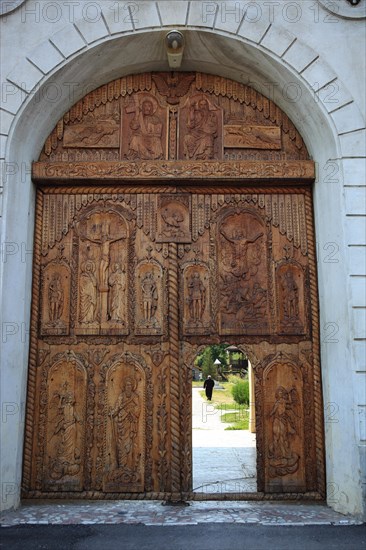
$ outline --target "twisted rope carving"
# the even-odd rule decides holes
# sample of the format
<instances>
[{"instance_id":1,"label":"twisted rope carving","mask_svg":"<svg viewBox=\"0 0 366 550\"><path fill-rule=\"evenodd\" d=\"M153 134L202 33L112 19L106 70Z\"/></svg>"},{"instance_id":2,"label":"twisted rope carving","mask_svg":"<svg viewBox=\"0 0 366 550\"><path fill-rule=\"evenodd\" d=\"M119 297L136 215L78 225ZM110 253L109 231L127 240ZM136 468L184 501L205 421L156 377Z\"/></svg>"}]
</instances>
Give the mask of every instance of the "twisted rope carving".
<instances>
[{"instance_id":1,"label":"twisted rope carving","mask_svg":"<svg viewBox=\"0 0 366 550\"><path fill-rule=\"evenodd\" d=\"M317 476L317 485L319 493L324 497L325 495L325 478L324 455L324 437L323 414L322 392L320 358L319 316L318 309L318 295L315 253L314 230L311 222L312 218L312 198L309 191L305 193L305 204L307 224L308 255L309 259L310 287L311 312L312 324L312 343L313 365L314 399L315 442L316 450Z\"/></svg>"},{"instance_id":2,"label":"twisted rope carving","mask_svg":"<svg viewBox=\"0 0 366 550\"><path fill-rule=\"evenodd\" d=\"M217 186L208 186L200 187L207 181L212 182L209 177L206 181L204 177L198 186L186 185L181 181L179 187L176 180L170 184L164 183L164 185L159 184L153 185L141 185L138 181L132 186L126 186L122 184L117 186L84 186L86 185L61 186L49 187L45 184L42 188L46 194L88 194L92 193L97 195L116 194L129 194L152 193L156 194L165 193L180 193L184 192L196 194L221 194L219 182ZM287 193L304 195L304 187L294 187L292 182L288 186L274 187L276 186L262 187L258 193L258 182L254 181L251 187L239 185L240 177L237 184L230 187L225 184L225 194L253 194L257 195L268 194L285 194Z\"/></svg>"},{"instance_id":3,"label":"twisted rope carving","mask_svg":"<svg viewBox=\"0 0 366 550\"><path fill-rule=\"evenodd\" d=\"M34 417L36 388L37 347L37 330L39 310L40 292L40 257L42 241L42 224L43 202L43 193L38 190L37 195L35 218L34 249L33 281L32 288L32 304L31 315L30 338L29 363L27 390L27 399L25 429L24 454L23 467L23 479L22 483L24 489L29 489L31 477Z\"/></svg>"},{"instance_id":4,"label":"twisted rope carving","mask_svg":"<svg viewBox=\"0 0 366 550\"><path fill-rule=\"evenodd\" d=\"M179 356L179 337L178 314L178 274L177 247L177 243L169 243L169 274L168 278L169 318L170 365L171 423L171 483L172 491L176 493L180 491L180 477L181 473L180 462L180 399L179 395L180 385Z\"/></svg>"}]
</instances>

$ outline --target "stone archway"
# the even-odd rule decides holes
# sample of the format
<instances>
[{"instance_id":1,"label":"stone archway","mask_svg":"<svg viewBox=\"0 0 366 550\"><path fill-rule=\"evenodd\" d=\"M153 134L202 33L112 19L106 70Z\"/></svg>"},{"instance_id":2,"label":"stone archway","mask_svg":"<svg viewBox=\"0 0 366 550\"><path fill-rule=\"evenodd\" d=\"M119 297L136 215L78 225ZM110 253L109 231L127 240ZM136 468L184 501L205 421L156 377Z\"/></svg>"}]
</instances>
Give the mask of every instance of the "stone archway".
<instances>
[{"instance_id":1,"label":"stone archway","mask_svg":"<svg viewBox=\"0 0 366 550\"><path fill-rule=\"evenodd\" d=\"M258 495L324 497L324 475L317 302L310 187L315 172L301 137L291 122L274 103L252 89L230 80L200 73L149 73L118 79L88 94L65 114L47 140L38 162L33 164L33 178L39 185L36 224L30 371L27 418L26 446L23 483L25 496L37 496L121 498L177 498L191 493L191 452L186 420L189 385L182 348L213 342L228 335L234 343L253 345L260 362L255 366L258 440Z\"/></svg>"},{"instance_id":2,"label":"stone archway","mask_svg":"<svg viewBox=\"0 0 366 550\"><path fill-rule=\"evenodd\" d=\"M273 90L276 101L297 124L312 156L319 165L318 180L314 187L316 232L320 251L336 237L340 246L337 264L318 263L320 298L321 327L324 332L330 321L342 319L347 327L350 314L347 308L347 295L342 293L335 302L330 293L329 276L333 287L342 289L346 278L345 229L340 224L344 210L342 200L342 161L336 160L351 147L353 152L359 149L357 130L358 126L357 97L350 95L343 83L347 80L342 70L336 71L338 80L324 60L324 52L321 47L315 51L304 45L301 33L284 54L275 47L271 37L288 33L276 22L267 33L267 40L260 44L262 26L256 27L258 33L252 33L252 25L240 27L240 33L232 24L232 16L223 20L219 13L214 25L211 16L198 28L192 9L189 20L185 20L188 3L173 15L164 3L159 4L162 21L157 21L157 15L146 16L145 11L156 11L155 4L139 3L141 17L137 29L112 27L113 36L97 37L94 31L99 25L86 24L83 33L86 41L80 45L74 38L72 24L66 25L59 34L68 46L63 55L48 55L50 44L43 28L39 38L43 43L34 48L34 27L30 16L28 26L22 25L21 34L29 33L28 50L15 68L9 56L9 73L6 85L10 88L9 112L4 120L8 137L6 145L5 240L19 244L19 255L13 254L2 264L4 288L9 284L22 300L14 301L14 295L3 294L3 317L14 321L19 330L14 338L8 338L4 347L4 373L12 383L6 386L6 398L19 405L19 411L3 427L3 475L9 486L5 507L18 506L20 493L25 391L26 386L28 345L24 345L29 322L31 275L30 260L33 241L33 217L34 197L29 168L31 161L37 158L45 137L61 114L71 106L70 97L66 92L56 101L48 96L47 90L56 84L62 89L65 82L77 81L84 87L94 78L94 52L101 61L97 85L122 74L144 70L160 70L166 66L162 55L154 45L159 38L159 32L173 24L183 25L193 48L187 52L185 69L203 69L244 81L250 74L256 87L265 91L267 82L276 82L281 85ZM347 431L342 428L344 423L328 423L326 432L327 452L327 480L337 492L337 499L330 498L329 505L343 512L358 513L362 506L358 479L359 462L356 454L349 456L348 450L356 438L353 416L346 413ZM352 409L353 393L352 384L343 384L341 394L337 390L338 381L344 379L353 362L351 335L340 331L331 345L322 345L324 399L327 404L341 403L347 411ZM286 102L281 95L282 85L294 81L301 89L301 98L296 103ZM331 89L336 85L339 92L336 114L331 114L326 99ZM345 160L345 180L357 183L358 171L349 170L349 162ZM129 55L142 38L146 46L133 61ZM320 75L321 89L314 89L313 68ZM346 111L352 113L347 118L347 135L343 136ZM55 31L53 25L46 30L51 38ZM303 71L304 56L309 64L308 70ZM215 58L206 55L209 50L218 54ZM323 332L323 342L328 342L328 334ZM195 2L195 14L202 3ZM325 224L324 204L328 204ZM235 68L232 62L233 51L235 55ZM110 63L118 59L118 66ZM41 69L34 70L31 63ZM123 61L119 56L123 49Z\"/></svg>"}]
</instances>

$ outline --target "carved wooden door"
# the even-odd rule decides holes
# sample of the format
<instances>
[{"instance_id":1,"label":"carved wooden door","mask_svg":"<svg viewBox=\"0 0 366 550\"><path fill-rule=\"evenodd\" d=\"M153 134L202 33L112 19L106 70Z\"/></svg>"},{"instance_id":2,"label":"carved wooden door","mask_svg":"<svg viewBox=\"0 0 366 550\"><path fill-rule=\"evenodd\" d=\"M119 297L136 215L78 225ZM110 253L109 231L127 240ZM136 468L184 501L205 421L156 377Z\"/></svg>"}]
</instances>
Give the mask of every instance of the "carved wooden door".
<instances>
[{"instance_id":1,"label":"carved wooden door","mask_svg":"<svg viewBox=\"0 0 366 550\"><path fill-rule=\"evenodd\" d=\"M316 313L316 297L311 292L311 280L314 275L312 241L310 192L302 189L264 189L259 193L233 188L222 194L206 188L155 188L140 190L105 189L104 194L89 187L83 194L64 188L39 191L34 307L39 312L35 362L32 456L30 488L43 494L83 493L153 495L191 493L191 369L196 352L208 343L231 342L246 348L255 369L258 454L258 490L268 492L316 492L318 482L316 467L315 395L316 387L312 365L314 345L311 338L311 321Z\"/></svg>"},{"instance_id":2,"label":"carved wooden door","mask_svg":"<svg viewBox=\"0 0 366 550\"><path fill-rule=\"evenodd\" d=\"M30 356L23 486L26 497L171 498L196 498L192 493L191 370L196 353L210 343L226 342L240 347L247 352L255 371L257 446L257 498L270 493L322 497L324 490L323 444L315 257L310 183L315 172L301 138L289 119L269 100L246 86L208 74L147 74L119 79L87 95L60 119L33 168L33 178L39 185L37 197ZM253 498L253 494L242 494L240 498Z\"/></svg>"}]
</instances>

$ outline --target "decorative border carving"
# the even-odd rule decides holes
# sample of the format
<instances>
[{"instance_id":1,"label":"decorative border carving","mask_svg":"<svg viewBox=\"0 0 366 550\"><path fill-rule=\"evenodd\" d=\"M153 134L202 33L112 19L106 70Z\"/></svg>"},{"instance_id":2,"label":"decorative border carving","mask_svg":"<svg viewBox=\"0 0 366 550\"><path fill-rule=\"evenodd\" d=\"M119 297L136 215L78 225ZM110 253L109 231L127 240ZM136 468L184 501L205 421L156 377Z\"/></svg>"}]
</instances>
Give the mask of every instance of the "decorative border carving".
<instances>
[{"instance_id":1,"label":"decorative border carving","mask_svg":"<svg viewBox=\"0 0 366 550\"><path fill-rule=\"evenodd\" d=\"M136 181L151 180L174 180L175 185L178 177L184 180L201 180L206 178L229 181L240 179L243 182L254 180L258 181L268 181L274 178L284 180L280 183L299 181L303 183L311 183L315 178L315 164L312 160L282 161L247 161L145 161L135 162L113 161L85 162L34 162L32 166L32 177L35 182L42 184L57 180L82 181L87 179L90 183L108 180L122 181L126 180L130 183L132 178Z\"/></svg>"}]
</instances>

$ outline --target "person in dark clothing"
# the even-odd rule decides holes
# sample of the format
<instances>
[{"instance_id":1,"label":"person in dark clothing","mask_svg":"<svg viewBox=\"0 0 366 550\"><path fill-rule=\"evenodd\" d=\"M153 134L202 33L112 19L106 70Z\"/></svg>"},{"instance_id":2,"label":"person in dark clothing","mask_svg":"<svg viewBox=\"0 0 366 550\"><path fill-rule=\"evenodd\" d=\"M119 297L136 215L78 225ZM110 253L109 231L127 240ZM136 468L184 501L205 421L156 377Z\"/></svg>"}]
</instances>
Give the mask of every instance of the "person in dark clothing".
<instances>
[{"instance_id":1,"label":"person in dark clothing","mask_svg":"<svg viewBox=\"0 0 366 550\"><path fill-rule=\"evenodd\" d=\"M215 384L214 380L211 377L211 375L208 375L207 379L205 380L204 385L206 396L208 400L211 400L212 396L213 388Z\"/></svg>"}]
</instances>

